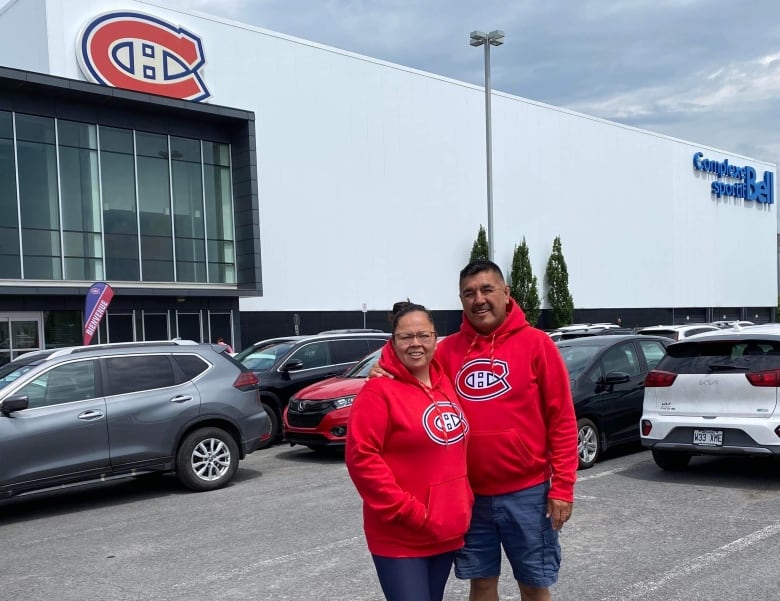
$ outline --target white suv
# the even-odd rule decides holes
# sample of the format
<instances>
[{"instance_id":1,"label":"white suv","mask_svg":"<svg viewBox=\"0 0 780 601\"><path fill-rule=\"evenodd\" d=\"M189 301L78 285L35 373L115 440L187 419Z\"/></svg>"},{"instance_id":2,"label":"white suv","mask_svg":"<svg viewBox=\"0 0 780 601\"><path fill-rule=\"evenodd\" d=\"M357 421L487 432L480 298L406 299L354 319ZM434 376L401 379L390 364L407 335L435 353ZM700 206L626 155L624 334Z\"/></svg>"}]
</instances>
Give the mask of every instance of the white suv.
<instances>
[{"instance_id":1,"label":"white suv","mask_svg":"<svg viewBox=\"0 0 780 601\"><path fill-rule=\"evenodd\" d=\"M738 331L721 331L711 334L704 334L668 345L665 355L646 379L640 430L642 445L651 449L657 466L667 470L684 470L693 455L780 455L780 411L778 407L778 392L780 388L780 327L773 325L748 327Z\"/></svg>"},{"instance_id":2,"label":"white suv","mask_svg":"<svg viewBox=\"0 0 780 601\"><path fill-rule=\"evenodd\" d=\"M662 325L646 327L639 330L635 333L642 335L655 335L664 336L676 340L680 340L688 338L695 335L718 331L721 329L716 326L708 324L687 324L683 325Z\"/></svg>"}]
</instances>

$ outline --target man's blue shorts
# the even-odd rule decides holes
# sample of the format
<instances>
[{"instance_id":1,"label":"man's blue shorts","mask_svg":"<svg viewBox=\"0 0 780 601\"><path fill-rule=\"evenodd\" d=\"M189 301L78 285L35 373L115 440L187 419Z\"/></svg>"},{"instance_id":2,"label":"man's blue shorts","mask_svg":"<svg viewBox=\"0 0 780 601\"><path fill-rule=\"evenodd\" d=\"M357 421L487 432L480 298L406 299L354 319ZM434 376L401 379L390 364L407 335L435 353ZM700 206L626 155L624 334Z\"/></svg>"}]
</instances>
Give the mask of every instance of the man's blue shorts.
<instances>
[{"instance_id":1,"label":"man's blue shorts","mask_svg":"<svg viewBox=\"0 0 780 601\"><path fill-rule=\"evenodd\" d=\"M549 482L513 493L495 496L476 496L470 527L465 538L465 546L456 554L455 573L458 579L492 578L500 576L502 545L513 570L514 578L521 584L534 587L549 587L557 581L561 555L557 532L552 527L551 519L546 517Z\"/></svg>"}]
</instances>

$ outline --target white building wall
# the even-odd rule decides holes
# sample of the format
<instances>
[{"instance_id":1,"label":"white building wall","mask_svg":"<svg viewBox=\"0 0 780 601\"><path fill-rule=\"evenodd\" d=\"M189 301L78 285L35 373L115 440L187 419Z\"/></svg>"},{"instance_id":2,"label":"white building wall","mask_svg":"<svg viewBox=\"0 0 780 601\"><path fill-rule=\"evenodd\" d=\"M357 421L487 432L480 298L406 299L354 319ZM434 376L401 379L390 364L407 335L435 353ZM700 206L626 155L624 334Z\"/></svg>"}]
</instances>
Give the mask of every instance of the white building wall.
<instances>
[{"instance_id":1,"label":"white building wall","mask_svg":"<svg viewBox=\"0 0 780 601\"><path fill-rule=\"evenodd\" d=\"M0 65L15 68L45 73L49 72L47 32L45 17L46 13L46 0L11 0L0 9Z\"/></svg>"},{"instance_id":2,"label":"white building wall","mask_svg":"<svg viewBox=\"0 0 780 601\"><path fill-rule=\"evenodd\" d=\"M144 11L183 26L201 37L207 62L202 75L212 94L211 102L255 111L256 123L264 297L242 299L241 310L361 310L383 310L405 296L436 309L458 309L457 274L467 260L480 223L486 225L484 92L481 88L216 18L174 11L148 2L85 0L75 3L47 0L49 73L83 80L76 62L76 36L87 21L104 11L122 9ZM508 273L514 248L525 236L540 286L554 237L560 234L576 307L769 306L776 305L776 207L710 197L709 180L693 171L692 154L700 149L710 158L774 172L774 165L608 122L496 92L493 97L494 220L496 260ZM6 66L31 67L0 54ZM40 6L40 0L18 1L18 5Z\"/></svg>"}]
</instances>

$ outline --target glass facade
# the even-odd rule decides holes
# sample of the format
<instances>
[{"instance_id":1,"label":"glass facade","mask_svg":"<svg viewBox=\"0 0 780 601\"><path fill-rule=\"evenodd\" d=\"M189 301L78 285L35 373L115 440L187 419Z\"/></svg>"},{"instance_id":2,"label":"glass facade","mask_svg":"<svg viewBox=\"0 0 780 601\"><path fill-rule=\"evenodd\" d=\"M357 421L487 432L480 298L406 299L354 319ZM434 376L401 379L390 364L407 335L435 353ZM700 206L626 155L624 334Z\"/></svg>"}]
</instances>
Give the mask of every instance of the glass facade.
<instances>
[{"instance_id":1,"label":"glass facade","mask_svg":"<svg viewBox=\"0 0 780 601\"><path fill-rule=\"evenodd\" d=\"M172 283L170 282L236 284L234 223L230 155L230 145L226 144L5 111L0 111L0 278L49 280Z\"/></svg>"}]
</instances>

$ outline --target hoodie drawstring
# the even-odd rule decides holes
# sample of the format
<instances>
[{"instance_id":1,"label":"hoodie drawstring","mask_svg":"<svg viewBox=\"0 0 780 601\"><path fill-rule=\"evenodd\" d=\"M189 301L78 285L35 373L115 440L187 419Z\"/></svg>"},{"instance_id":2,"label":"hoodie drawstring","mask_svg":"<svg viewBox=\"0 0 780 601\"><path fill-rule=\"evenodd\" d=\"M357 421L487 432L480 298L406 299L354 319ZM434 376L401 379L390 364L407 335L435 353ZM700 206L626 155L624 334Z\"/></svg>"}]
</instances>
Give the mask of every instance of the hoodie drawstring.
<instances>
[{"instance_id":1,"label":"hoodie drawstring","mask_svg":"<svg viewBox=\"0 0 780 601\"><path fill-rule=\"evenodd\" d=\"M495 348L496 332L490 335L489 362L489 371L494 374L494 352ZM479 335L475 335L471 342L470 346L467 350L462 363L464 365L466 364L469 357L477 343L480 337Z\"/></svg>"}]
</instances>

